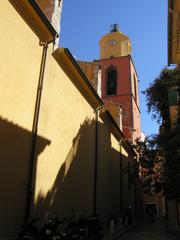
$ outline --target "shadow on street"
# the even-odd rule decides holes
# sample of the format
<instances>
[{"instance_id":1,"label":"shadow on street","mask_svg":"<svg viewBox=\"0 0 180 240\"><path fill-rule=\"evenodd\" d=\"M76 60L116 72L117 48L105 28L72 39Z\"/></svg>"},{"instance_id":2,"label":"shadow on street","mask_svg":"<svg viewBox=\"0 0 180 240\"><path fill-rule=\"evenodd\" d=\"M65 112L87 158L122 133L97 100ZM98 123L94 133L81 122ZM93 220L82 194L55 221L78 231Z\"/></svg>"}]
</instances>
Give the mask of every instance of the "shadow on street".
<instances>
[{"instance_id":1,"label":"shadow on street","mask_svg":"<svg viewBox=\"0 0 180 240\"><path fill-rule=\"evenodd\" d=\"M154 219L144 219L143 221L138 224L133 228L129 231L125 233L117 239L126 240L168 240L179 240L180 238L180 236L174 235L173 235L169 232L165 223L164 220Z\"/></svg>"}]
</instances>

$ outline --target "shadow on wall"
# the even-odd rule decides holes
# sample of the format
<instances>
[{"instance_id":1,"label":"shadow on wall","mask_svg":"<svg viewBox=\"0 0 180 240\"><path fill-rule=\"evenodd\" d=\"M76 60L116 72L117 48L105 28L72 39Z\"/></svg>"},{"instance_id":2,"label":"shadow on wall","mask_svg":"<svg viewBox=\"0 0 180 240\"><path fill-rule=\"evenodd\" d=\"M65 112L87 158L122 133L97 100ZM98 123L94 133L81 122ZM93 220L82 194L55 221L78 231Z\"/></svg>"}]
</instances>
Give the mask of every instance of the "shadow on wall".
<instances>
[{"instance_id":1,"label":"shadow on wall","mask_svg":"<svg viewBox=\"0 0 180 240\"><path fill-rule=\"evenodd\" d=\"M102 217L103 218L108 218L110 214L111 215L116 215L120 214L120 207L121 209L120 202L120 152L113 148L113 143L112 145L109 129L107 126L107 123L104 121L106 124L100 124L99 129L99 142L98 167L98 191L97 200L98 198L97 204L98 212Z\"/></svg>"},{"instance_id":2,"label":"shadow on wall","mask_svg":"<svg viewBox=\"0 0 180 240\"><path fill-rule=\"evenodd\" d=\"M10 236L15 235L22 224L23 219L26 200L27 186L28 176L29 172L30 156L32 137L32 133L29 131L5 119L0 118L0 160L1 164L0 171L0 191L1 195L0 200L0 236ZM50 144L50 141L39 136L37 138L39 148L37 152L36 157L41 153L48 144Z\"/></svg>"},{"instance_id":3,"label":"shadow on wall","mask_svg":"<svg viewBox=\"0 0 180 240\"><path fill-rule=\"evenodd\" d=\"M57 176L53 186L46 196L39 194L39 197L34 208L34 217L40 217L45 220L48 216L52 216L57 210L59 216L70 216L72 209L79 213L81 210L86 209L88 213L92 213L93 203L93 195L92 197L94 182L94 177L95 137L95 121L86 119L80 127L79 131L72 141L72 146L66 158L60 168ZM59 158L61 157L59 152ZM58 147L61 149L61 146Z\"/></svg>"},{"instance_id":4,"label":"shadow on wall","mask_svg":"<svg viewBox=\"0 0 180 240\"><path fill-rule=\"evenodd\" d=\"M73 212L78 218L85 210L89 216L93 213L94 189L94 177L95 155L95 121L86 119L80 128L76 136L72 142L72 146L63 164L60 168L52 189L48 193L46 197L40 194L34 208L33 217L39 217L44 220L48 217L52 217L57 212L59 217L70 217L73 209ZM110 134L106 127L102 123L99 123L98 128L99 133L105 132L103 136L99 136L99 140L101 144L101 150L105 150L108 156L101 157L100 162L98 159L98 174L97 189L98 187L97 201L99 202L97 212L100 213L104 211L116 210L120 208L119 200L120 193L116 193L120 191L119 184L120 179L119 166L119 153L111 147L111 143ZM101 202L103 202L103 207L102 209ZM113 205L116 200L116 203L113 207ZM104 186L101 184L107 184Z\"/></svg>"}]
</instances>

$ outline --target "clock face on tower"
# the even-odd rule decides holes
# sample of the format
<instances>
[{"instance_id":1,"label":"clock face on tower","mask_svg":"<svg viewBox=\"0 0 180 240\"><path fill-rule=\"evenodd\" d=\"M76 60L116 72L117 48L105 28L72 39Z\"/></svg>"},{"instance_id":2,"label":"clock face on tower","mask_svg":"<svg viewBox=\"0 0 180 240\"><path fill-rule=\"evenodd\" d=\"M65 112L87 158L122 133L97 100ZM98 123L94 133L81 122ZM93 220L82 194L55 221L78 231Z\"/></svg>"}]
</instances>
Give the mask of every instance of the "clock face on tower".
<instances>
[{"instance_id":1,"label":"clock face on tower","mask_svg":"<svg viewBox=\"0 0 180 240\"><path fill-rule=\"evenodd\" d=\"M109 41L109 45L113 46L116 45L117 41L116 43L116 40L112 39Z\"/></svg>"}]
</instances>

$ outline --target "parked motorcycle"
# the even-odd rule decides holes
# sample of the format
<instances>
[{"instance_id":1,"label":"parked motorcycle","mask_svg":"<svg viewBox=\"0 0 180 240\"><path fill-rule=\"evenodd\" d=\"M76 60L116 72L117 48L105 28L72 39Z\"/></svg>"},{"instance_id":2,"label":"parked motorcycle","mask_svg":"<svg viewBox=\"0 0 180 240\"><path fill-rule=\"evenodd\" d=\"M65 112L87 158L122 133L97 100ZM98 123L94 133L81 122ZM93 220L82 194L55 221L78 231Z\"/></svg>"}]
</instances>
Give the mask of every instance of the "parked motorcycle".
<instances>
[{"instance_id":1,"label":"parked motorcycle","mask_svg":"<svg viewBox=\"0 0 180 240\"><path fill-rule=\"evenodd\" d=\"M57 217L52 218L48 219L48 222L44 225L43 226L39 232L38 237L39 240L52 240L54 237L54 240L57 238L58 240L57 232L58 227L61 222ZM56 235L57 237L55 237Z\"/></svg>"},{"instance_id":2,"label":"parked motorcycle","mask_svg":"<svg viewBox=\"0 0 180 240\"><path fill-rule=\"evenodd\" d=\"M103 237L103 225L101 221L99 219L97 215L94 215L90 217L87 222L88 234L89 239L97 240L101 240Z\"/></svg>"},{"instance_id":3,"label":"parked motorcycle","mask_svg":"<svg viewBox=\"0 0 180 240\"><path fill-rule=\"evenodd\" d=\"M17 234L16 240L30 240L35 239L36 235L37 237L39 233L39 231L36 225L35 225L39 219L37 218L35 219L33 219L29 221L24 224L23 223L22 230L22 231Z\"/></svg>"}]
</instances>

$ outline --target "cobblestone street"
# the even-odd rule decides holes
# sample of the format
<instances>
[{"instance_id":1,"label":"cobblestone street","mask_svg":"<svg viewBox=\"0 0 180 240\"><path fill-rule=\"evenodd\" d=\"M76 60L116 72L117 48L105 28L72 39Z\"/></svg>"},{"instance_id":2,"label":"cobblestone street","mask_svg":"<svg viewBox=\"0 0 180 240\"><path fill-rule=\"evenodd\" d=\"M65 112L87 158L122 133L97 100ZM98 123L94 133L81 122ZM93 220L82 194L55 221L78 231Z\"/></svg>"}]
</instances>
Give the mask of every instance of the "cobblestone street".
<instances>
[{"instance_id":1,"label":"cobblestone street","mask_svg":"<svg viewBox=\"0 0 180 240\"><path fill-rule=\"evenodd\" d=\"M150 219L146 219L140 223L132 229L124 234L117 238L117 240L179 240L180 238L180 236L171 235L168 231L168 230L165 224L162 220Z\"/></svg>"}]
</instances>

